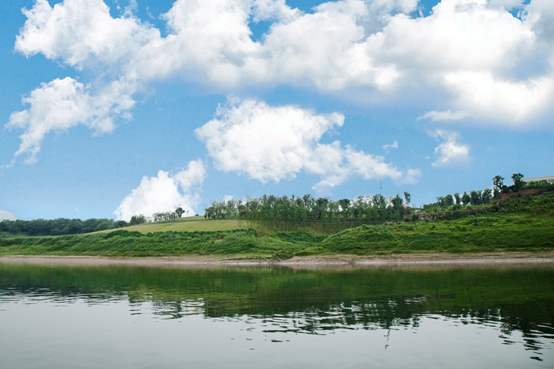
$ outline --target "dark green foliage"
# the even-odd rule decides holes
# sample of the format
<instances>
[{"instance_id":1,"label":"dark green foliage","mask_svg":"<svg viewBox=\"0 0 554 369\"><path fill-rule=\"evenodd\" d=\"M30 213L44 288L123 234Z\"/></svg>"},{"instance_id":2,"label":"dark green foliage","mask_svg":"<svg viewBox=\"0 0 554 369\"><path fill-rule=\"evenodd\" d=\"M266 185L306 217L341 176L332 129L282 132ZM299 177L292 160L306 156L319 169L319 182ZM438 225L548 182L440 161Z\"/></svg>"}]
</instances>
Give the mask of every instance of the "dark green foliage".
<instances>
[{"instance_id":1,"label":"dark green foliage","mask_svg":"<svg viewBox=\"0 0 554 369\"><path fill-rule=\"evenodd\" d=\"M513 181L513 185L509 186L504 185L503 182L504 178L500 176L496 176L493 178L494 194L494 198L500 198L500 193L516 193L521 190L532 189L541 189L545 190L554 189L554 184L551 184L544 180L536 182L528 182L523 181L524 175L520 173L514 173L511 177Z\"/></svg>"},{"instance_id":2,"label":"dark green foliage","mask_svg":"<svg viewBox=\"0 0 554 369\"><path fill-rule=\"evenodd\" d=\"M477 191L473 190L470 193L470 201L471 205L481 205L481 191Z\"/></svg>"},{"instance_id":3,"label":"dark green foliage","mask_svg":"<svg viewBox=\"0 0 554 369\"><path fill-rule=\"evenodd\" d=\"M86 220L58 218L60 219L48 220L40 219L28 221L18 220L13 221L5 220L0 222L0 234L5 233L13 235L38 236L60 235L71 234L80 234L124 227L129 225L123 221L115 221L111 219L88 219Z\"/></svg>"},{"instance_id":4,"label":"dark green foliage","mask_svg":"<svg viewBox=\"0 0 554 369\"><path fill-rule=\"evenodd\" d=\"M179 207L175 210L174 214L175 213L178 218L180 218L185 211L180 207Z\"/></svg>"},{"instance_id":5,"label":"dark green foliage","mask_svg":"<svg viewBox=\"0 0 554 369\"><path fill-rule=\"evenodd\" d=\"M219 232L160 232L145 234L123 230L116 230L108 233L82 234L55 236L9 236L0 238L0 255L85 255L130 256L199 255L243 255L247 257L262 257L285 258L298 255L335 254L371 254L427 252L540 251L552 250L554 246L554 188L548 188L537 194L508 198L487 206L470 207L455 211L420 212L416 214L406 214L406 218L414 222L376 223L387 217L399 216L404 208L400 197L392 199L389 204L377 195L369 207L367 202L358 199L349 204L353 219L345 223L341 217L342 209L336 211L337 221L329 215L330 201L318 201L308 195L303 198L273 198L255 205L260 208L271 204L285 219L279 222L269 217L261 220L267 224L284 227L273 235L265 234L263 230L254 228ZM287 222L286 204L293 204L290 209L301 209L306 203L313 204L315 211L301 213L302 222L296 225L318 230L318 233L293 229L293 221ZM332 225L339 225L333 235L321 236L321 229L315 228L323 223L328 231ZM373 224L359 224L357 220L371 219ZM320 215L325 221L311 220ZM260 211L259 215L268 214Z\"/></svg>"},{"instance_id":6,"label":"dark green foliage","mask_svg":"<svg viewBox=\"0 0 554 369\"><path fill-rule=\"evenodd\" d=\"M141 215L133 215L130 220L129 225L136 225L146 223L146 218L144 215L140 214Z\"/></svg>"},{"instance_id":7,"label":"dark green foliage","mask_svg":"<svg viewBox=\"0 0 554 369\"><path fill-rule=\"evenodd\" d=\"M483 204L486 204L490 202L492 198L492 190L490 189L486 189L482 191L482 197L481 199Z\"/></svg>"},{"instance_id":8,"label":"dark green foliage","mask_svg":"<svg viewBox=\"0 0 554 369\"><path fill-rule=\"evenodd\" d=\"M471 201L471 197L464 191L463 196L462 194L461 200L464 206L465 206L469 205Z\"/></svg>"},{"instance_id":9,"label":"dark green foliage","mask_svg":"<svg viewBox=\"0 0 554 369\"><path fill-rule=\"evenodd\" d=\"M470 208L457 212L443 212L451 219L425 222L365 225L340 231L327 237L303 231L278 232L273 236L265 235L254 229L219 232L160 232L145 234L120 230L107 233L50 237L22 237L0 238L0 255L85 255L130 256L196 255L244 255L250 257L270 257L283 259L296 255L337 254L366 254L434 252L534 251L552 250L554 246L554 191L548 191L538 195L513 198L501 201L491 207L479 207L477 212Z\"/></svg>"},{"instance_id":10,"label":"dark green foliage","mask_svg":"<svg viewBox=\"0 0 554 369\"><path fill-rule=\"evenodd\" d=\"M307 232L299 231L295 232L289 232L291 233L283 232L277 232L276 237L284 241L293 242L321 242L327 237L323 236L316 236Z\"/></svg>"},{"instance_id":11,"label":"dark green foliage","mask_svg":"<svg viewBox=\"0 0 554 369\"><path fill-rule=\"evenodd\" d=\"M410 201L410 195L406 192L403 198L398 195L390 198L386 198L380 194L369 197L360 196L354 200L346 199L335 201L325 198L315 198L308 194L302 197L288 196L279 197L265 195L257 199L248 198L244 204L237 202L245 210L240 212L240 217L245 219L258 228L276 232L281 231L291 232L300 231L309 231L318 233L331 234L346 229L355 227L364 224L371 224L402 221L404 217L410 214L410 208L404 206L404 200ZM207 209L207 216L218 216L218 203L213 203L211 207ZM233 212L229 209L226 214Z\"/></svg>"}]
</instances>

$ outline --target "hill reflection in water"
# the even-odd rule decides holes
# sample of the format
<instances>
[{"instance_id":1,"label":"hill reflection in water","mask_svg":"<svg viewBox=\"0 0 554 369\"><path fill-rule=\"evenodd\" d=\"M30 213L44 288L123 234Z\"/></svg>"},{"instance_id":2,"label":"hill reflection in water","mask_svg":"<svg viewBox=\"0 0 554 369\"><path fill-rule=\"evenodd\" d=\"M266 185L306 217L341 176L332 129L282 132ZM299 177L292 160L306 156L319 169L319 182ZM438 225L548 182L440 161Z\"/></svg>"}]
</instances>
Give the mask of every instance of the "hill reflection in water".
<instances>
[{"instance_id":1,"label":"hill reflection in water","mask_svg":"<svg viewBox=\"0 0 554 369\"><path fill-rule=\"evenodd\" d=\"M550 265L517 265L474 267L378 267L359 269L336 269L314 270L279 267L247 268L160 268L111 266L97 267L0 264L0 319L4 304L31 304L52 303L58 306L84 303L89 306L127 303L130 315L148 315L150 319L183 321L192 316L198 316L216 323L237 323L251 325L247 329L259 331L275 342L287 341L286 334L326 335L344 331L381 330L384 337L398 330L418 331L422 320L444 322L452 326L472 326L493 329L502 344L520 346L529 352L529 357L539 362L543 360L544 349L553 349L554 330L554 267Z\"/></svg>"}]
</instances>

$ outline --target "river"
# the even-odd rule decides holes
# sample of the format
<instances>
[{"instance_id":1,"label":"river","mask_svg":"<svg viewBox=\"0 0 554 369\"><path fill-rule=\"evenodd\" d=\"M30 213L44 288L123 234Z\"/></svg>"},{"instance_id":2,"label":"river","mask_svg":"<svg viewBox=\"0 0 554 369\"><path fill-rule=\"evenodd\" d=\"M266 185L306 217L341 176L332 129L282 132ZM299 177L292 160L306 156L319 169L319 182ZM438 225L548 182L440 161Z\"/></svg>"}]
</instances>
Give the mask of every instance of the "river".
<instances>
[{"instance_id":1,"label":"river","mask_svg":"<svg viewBox=\"0 0 554 369\"><path fill-rule=\"evenodd\" d=\"M314 368L554 368L554 263L541 264L378 266L360 268L260 267L174 267L0 264L0 368Z\"/></svg>"}]
</instances>

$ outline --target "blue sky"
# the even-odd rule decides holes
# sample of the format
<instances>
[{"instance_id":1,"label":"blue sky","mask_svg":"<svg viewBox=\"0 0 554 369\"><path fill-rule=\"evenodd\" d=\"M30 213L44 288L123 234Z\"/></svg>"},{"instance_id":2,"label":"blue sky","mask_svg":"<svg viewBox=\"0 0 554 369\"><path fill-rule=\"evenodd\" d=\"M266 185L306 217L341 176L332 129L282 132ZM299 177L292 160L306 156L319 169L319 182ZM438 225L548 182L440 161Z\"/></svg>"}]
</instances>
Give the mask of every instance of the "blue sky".
<instances>
[{"instance_id":1,"label":"blue sky","mask_svg":"<svg viewBox=\"0 0 554 369\"><path fill-rule=\"evenodd\" d=\"M547 0L456 0L430 1L404 0L289 1L279 0L176 0L160 1L138 0L13 0L0 3L1 124L0 150L0 214L12 213L21 219L52 218L124 218L182 207L198 214L213 200L248 196L306 194L340 199L380 193L388 197L409 190L416 205L435 201L436 196L490 187L492 176L522 172L526 178L553 174L554 60L554 2Z\"/></svg>"}]
</instances>

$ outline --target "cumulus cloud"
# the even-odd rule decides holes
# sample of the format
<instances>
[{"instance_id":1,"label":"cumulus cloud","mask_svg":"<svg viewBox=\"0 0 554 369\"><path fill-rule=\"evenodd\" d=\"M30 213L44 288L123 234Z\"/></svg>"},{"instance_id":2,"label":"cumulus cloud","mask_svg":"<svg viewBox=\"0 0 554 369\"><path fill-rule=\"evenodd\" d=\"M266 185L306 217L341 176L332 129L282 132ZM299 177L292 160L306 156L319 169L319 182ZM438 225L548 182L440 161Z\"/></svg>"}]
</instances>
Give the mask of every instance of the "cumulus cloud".
<instances>
[{"instance_id":1,"label":"cumulus cloud","mask_svg":"<svg viewBox=\"0 0 554 369\"><path fill-rule=\"evenodd\" d=\"M527 123L537 116L551 108L551 104L554 99L554 79L545 77L533 78L519 82L497 79L491 73L475 72L461 72L447 75L445 79L449 88L457 93L456 105L467 111L471 111L472 115L494 121L501 120L505 123L515 126Z\"/></svg>"},{"instance_id":2,"label":"cumulus cloud","mask_svg":"<svg viewBox=\"0 0 554 369\"><path fill-rule=\"evenodd\" d=\"M125 88L119 82L115 82L109 86L100 94L96 96L90 96L88 87L70 77L62 79L56 79L48 83L44 83L27 97L23 98L22 102L31 107L26 110L12 113L6 127L10 129L19 128L25 131L20 137L21 141L19 149L15 154L11 165L13 165L17 157L23 154L28 154L26 163L31 164L36 161L36 156L40 150L42 141L49 132L64 132L78 125L83 125L88 127L98 134L110 132L115 128L114 119L120 116L129 118L128 110L135 104L129 95L124 93Z\"/></svg>"},{"instance_id":3,"label":"cumulus cloud","mask_svg":"<svg viewBox=\"0 0 554 369\"><path fill-rule=\"evenodd\" d=\"M93 68L99 64L110 65L117 63L129 63L130 59L136 56L142 46L153 39L159 39L160 35L158 30L143 24L131 14L118 18L114 18L110 15L108 6L101 0L66 0L51 7L47 0L37 0L30 10L24 9L23 13L28 19L16 39L15 50L27 56L34 55L40 53L51 60L62 60L65 64L79 68Z\"/></svg>"},{"instance_id":4,"label":"cumulus cloud","mask_svg":"<svg viewBox=\"0 0 554 369\"><path fill-rule=\"evenodd\" d=\"M319 175L322 180L313 187L319 189L339 185L352 175L360 175L363 179L390 178L398 182L413 182L417 176L415 172L404 173L391 164L385 162L383 157L377 156L354 150L350 146L342 147L339 141L328 144L320 143L322 136L334 128L342 126L344 122L344 115L337 113L323 115L295 106L284 106L274 107L260 101L234 99L218 109L215 118L196 130L197 137L204 143L217 168L225 172L234 171L246 175L263 183L291 179L301 172Z\"/></svg>"},{"instance_id":5,"label":"cumulus cloud","mask_svg":"<svg viewBox=\"0 0 554 369\"><path fill-rule=\"evenodd\" d=\"M142 80L137 76L131 64L143 44L159 36L159 31L141 24L139 20L131 16L116 18L111 17L109 10L102 0L66 0L51 7L46 0L37 0L30 10L22 10L28 19L16 39L15 50L28 57L40 53L50 59L59 61L78 70L88 69L96 73L97 77L88 85L69 77L44 83L21 100L24 105L30 105L29 109L12 113L6 129L23 129L20 148L14 155L12 166L19 155L28 154L27 163L35 163L42 141L49 132L65 132L78 125L85 125L92 129L96 135L113 131L117 118L131 119L130 111L134 106L133 94L140 88Z\"/></svg>"},{"instance_id":6,"label":"cumulus cloud","mask_svg":"<svg viewBox=\"0 0 554 369\"><path fill-rule=\"evenodd\" d=\"M529 4L525 6L522 16L525 24L539 37L540 41L551 44L554 42L554 4L549 0L532 0Z\"/></svg>"},{"instance_id":7,"label":"cumulus cloud","mask_svg":"<svg viewBox=\"0 0 554 369\"><path fill-rule=\"evenodd\" d=\"M0 210L0 221L7 220L17 220L18 218L14 213L8 212L9 211Z\"/></svg>"},{"instance_id":8,"label":"cumulus cloud","mask_svg":"<svg viewBox=\"0 0 554 369\"><path fill-rule=\"evenodd\" d=\"M554 8L551 0L532 0L527 5L517 0L442 0L426 18L417 14L418 0L346 0L321 3L308 14L292 8L283 0L176 0L171 8L162 18L167 23L168 35L163 37L158 29L140 20L129 11L118 17L113 17L103 0L66 0L51 7L46 0L37 0L32 8L23 12L28 18L16 40L15 50L27 56L38 54L80 70L92 72L91 82L78 88L74 80L75 97L67 100L78 100L82 110L95 113L81 115L62 125L67 129L76 125L104 122L106 131L113 129L113 118L128 115L133 106L133 96L151 82L177 76L226 92L260 85L273 86L281 84L345 94L349 92L362 96L379 96L386 101L398 101L401 94L416 90L418 97L444 95L443 112L433 109L434 100L428 99L429 115L422 119L453 120L463 112L478 120L523 126L551 110L554 97L554 25ZM25 130L21 138L40 137L31 143L22 142L30 155L29 162L35 160L42 138L38 131L49 132L51 123L32 123L32 108L14 117L7 125ZM255 42L249 24L260 21L270 21L269 30ZM521 18L515 17L508 11L520 7ZM34 91L40 90L57 81L52 81ZM114 107L107 104L112 100L117 102Z\"/></svg>"},{"instance_id":9,"label":"cumulus cloud","mask_svg":"<svg viewBox=\"0 0 554 369\"><path fill-rule=\"evenodd\" d=\"M459 137L458 133L438 129L431 134L431 135L443 141L439 146L435 148L435 154L436 160L431 165L435 167L442 167L450 165L453 165L465 162L469 159L469 146L463 144L458 142Z\"/></svg>"},{"instance_id":10,"label":"cumulus cloud","mask_svg":"<svg viewBox=\"0 0 554 369\"><path fill-rule=\"evenodd\" d=\"M199 192L206 175L206 172L201 160L197 160L189 163L187 168L174 174L160 170L155 177L144 176L141 181L139 186L135 189L125 198L114 212L118 219L129 221L133 215L137 215L141 214L148 217L157 212L173 211L178 207L180 207L191 215L195 213L193 208L197 206L200 202Z\"/></svg>"}]
</instances>

